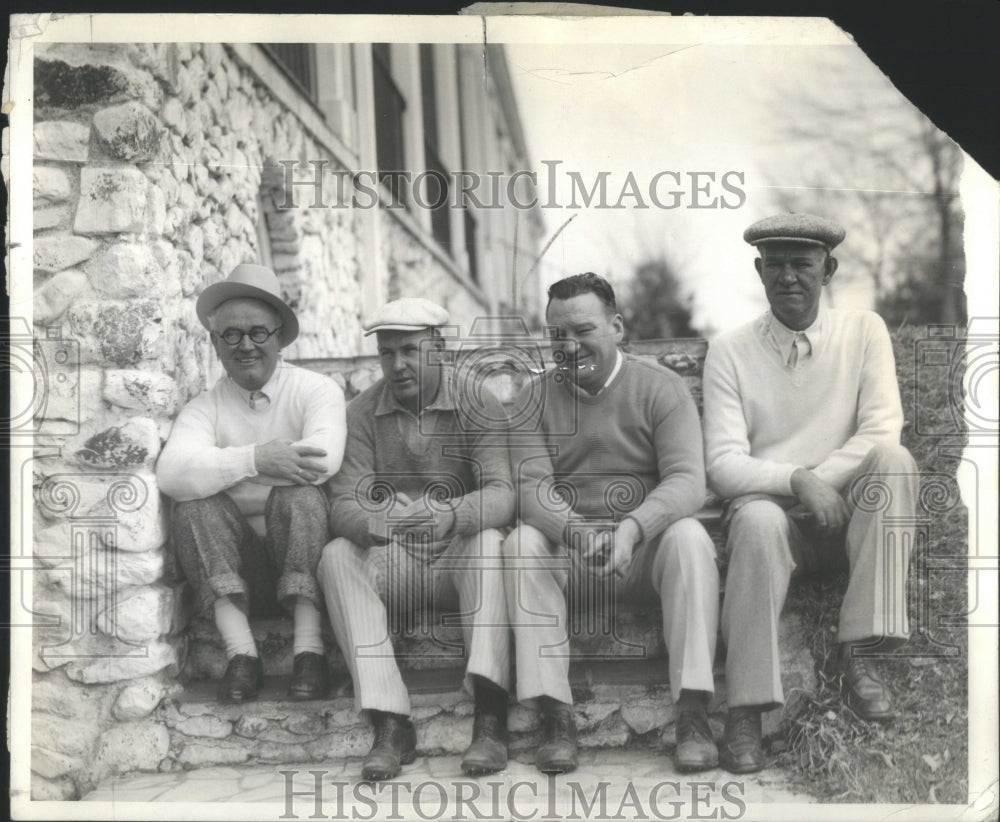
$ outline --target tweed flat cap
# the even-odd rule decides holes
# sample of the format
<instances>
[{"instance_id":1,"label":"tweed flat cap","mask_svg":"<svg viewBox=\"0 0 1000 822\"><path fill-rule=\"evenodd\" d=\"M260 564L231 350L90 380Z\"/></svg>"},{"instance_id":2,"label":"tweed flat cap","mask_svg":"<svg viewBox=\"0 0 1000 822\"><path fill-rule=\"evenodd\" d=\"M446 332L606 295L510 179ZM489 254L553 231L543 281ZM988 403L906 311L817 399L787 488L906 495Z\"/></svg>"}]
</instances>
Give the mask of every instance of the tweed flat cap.
<instances>
[{"instance_id":1,"label":"tweed flat cap","mask_svg":"<svg viewBox=\"0 0 1000 822\"><path fill-rule=\"evenodd\" d=\"M413 331L445 325L450 321L450 314L445 308L429 300L423 298L407 297L391 301L376 310L373 314L363 325L364 335L367 336L378 331L390 330Z\"/></svg>"},{"instance_id":2,"label":"tweed flat cap","mask_svg":"<svg viewBox=\"0 0 1000 822\"><path fill-rule=\"evenodd\" d=\"M755 246L768 241L787 241L809 243L820 245L830 250L843 241L846 233L843 227L828 219L814 215L798 213L786 213L765 218L749 226L745 231L743 237L748 244Z\"/></svg>"}]
</instances>

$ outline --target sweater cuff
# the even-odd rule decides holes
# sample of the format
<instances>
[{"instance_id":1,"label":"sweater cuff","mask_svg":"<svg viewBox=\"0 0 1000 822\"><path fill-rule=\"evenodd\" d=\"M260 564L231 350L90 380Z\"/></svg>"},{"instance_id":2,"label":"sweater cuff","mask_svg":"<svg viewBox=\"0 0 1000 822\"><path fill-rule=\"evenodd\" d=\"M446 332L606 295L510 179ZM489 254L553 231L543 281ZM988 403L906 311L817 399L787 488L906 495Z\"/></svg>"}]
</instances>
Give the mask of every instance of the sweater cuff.
<instances>
[{"instance_id":1,"label":"sweater cuff","mask_svg":"<svg viewBox=\"0 0 1000 822\"><path fill-rule=\"evenodd\" d=\"M462 501L451 506L454 517L454 521L452 532L458 536L467 536L482 530L480 527L480 518L476 510L474 505Z\"/></svg>"},{"instance_id":2,"label":"sweater cuff","mask_svg":"<svg viewBox=\"0 0 1000 822\"><path fill-rule=\"evenodd\" d=\"M221 476L227 488L246 478L256 476L258 472L255 465L254 453L255 445L242 446L225 448L222 452L222 460L220 466Z\"/></svg>"}]
</instances>

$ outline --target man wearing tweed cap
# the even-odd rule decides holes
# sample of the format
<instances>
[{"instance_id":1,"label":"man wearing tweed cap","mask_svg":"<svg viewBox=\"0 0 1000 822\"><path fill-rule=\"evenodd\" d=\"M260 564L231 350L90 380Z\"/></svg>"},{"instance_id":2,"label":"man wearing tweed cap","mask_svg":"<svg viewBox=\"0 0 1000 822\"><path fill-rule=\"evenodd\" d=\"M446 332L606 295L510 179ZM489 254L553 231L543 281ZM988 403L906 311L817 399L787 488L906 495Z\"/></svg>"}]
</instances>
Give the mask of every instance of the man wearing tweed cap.
<instances>
[{"instance_id":1,"label":"man wearing tweed cap","mask_svg":"<svg viewBox=\"0 0 1000 822\"><path fill-rule=\"evenodd\" d=\"M719 762L735 774L757 771L765 765L761 745L761 712L783 704L778 647L778 621L792 573L848 565L850 581L840 610L838 656L845 703L864 719L887 721L894 715L893 696L874 665L873 656L904 642L908 635L905 589L910 547L904 534L892 541L886 524L912 521L918 484L917 466L899 441L903 418L890 338L882 318L872 312L822 308L821 293L839 267L831 252L846 236L843 228L825 218L802 214L784 214L759 221L745 230L744 239L759 250L755 265L771 309L755 321L713 341L704 368L704 419L707 474L714 491L728 500L724 517L730 561L720 627L727 646L726 675L730 710Z\"/></svg>"}]
</instances>

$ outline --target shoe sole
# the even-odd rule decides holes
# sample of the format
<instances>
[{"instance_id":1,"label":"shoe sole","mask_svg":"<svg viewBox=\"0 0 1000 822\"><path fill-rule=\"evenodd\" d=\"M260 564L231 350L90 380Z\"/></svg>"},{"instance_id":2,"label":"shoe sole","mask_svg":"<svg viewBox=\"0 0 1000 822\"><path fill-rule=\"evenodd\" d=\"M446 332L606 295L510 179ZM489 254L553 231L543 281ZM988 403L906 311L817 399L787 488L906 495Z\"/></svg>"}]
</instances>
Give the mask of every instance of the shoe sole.
<instances>
[{"instance_id":1,"label":"shoe sole","mask_svg":"<svg viewBox=\"0 0 1000 822\"><path fill-rule=\"evenodd\" d=\"M720 762L721 767L728 772L734 774L741 775L760 772L765 769L765 763L749 767L737 766L723 762Z\"/></svg>"},{"instance_id":2,"label":"shoe sole","mask_svg":"<svg viewBox=\"0 0 1000 822\"><path fill-rule=\"evenodd\" d=\"M577 769L577 763L573 762L574 763L550 763L544 768L537 766L539 771L547 775L558 775L568 773Z\"/></svg>"},{"instance_id":3,"label":"shoe sole","mask_svg":"<svg viewBox=\"0 0 1000 822\"><path fill-rule=\"evenodd\" d=\"M499 766L483 764L465 763L464 761L461 766L463 772L470 776L477 776L488 775L500 772L506 769L508 763Z\"/></svg>"},{"instance_id":4,"label":"shoe sole","mask_svg":"<svg viewBox=\"0 0 1000 822\"><path fill-rule=\"evenodd\" d=\"M694 763L690 762L685 762L677 761L676 766L677 770L682 773L690 773L709 770L713 770L719 768L719 761L716 757L714 761Z\"/></svg>"},{"instance_id":5,"label":"shoe sole","mask_svg":"<svg viewBox=\"0 0 1000 822\"><path fill-rule=\"evenodd\" d=\"M373 772L362 769L362 779L368 781L384 781L394 778L399 775L401 769L398 769L393 772ZM416 751L411 751L401 756L400 763L401 766L411 764L416 761Z\"/></svg>"},{"instance_id":6,"label":"shoe sole","mask_svg":"<svg viewBox=\"0 0 1000 822\"><path fill-rule=\"evenodd\" d=\"M296 692L289 690L286 697L292 701L300 702L303 701L313 701L327 698L328 690L317 693L312 693Z\"/></svg>"}]
</instances>

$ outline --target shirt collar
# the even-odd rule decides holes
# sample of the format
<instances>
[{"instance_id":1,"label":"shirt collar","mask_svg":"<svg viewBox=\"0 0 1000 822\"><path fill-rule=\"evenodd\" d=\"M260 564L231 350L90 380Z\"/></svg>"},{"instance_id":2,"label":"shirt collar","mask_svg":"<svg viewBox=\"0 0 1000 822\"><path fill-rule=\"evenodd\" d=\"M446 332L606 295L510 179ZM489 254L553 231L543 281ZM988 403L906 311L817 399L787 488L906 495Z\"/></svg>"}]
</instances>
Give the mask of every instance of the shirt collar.
<instances>
[{"instance_id":1,"label":"shirt collar","mask_svg":"<svg viewBox=\"0 0 1000 822\"><path fill-rule=\"evenodd\" d=\"M454 411L456 408L454 399L453 372L449 366L442 366L441 380L437 394L434 400L421 411L436 410ZM383 379L383 386L374 413L376 417L392 413L404 413L412 416L412 412L407 409L396 400L392 392L388 381Z\"/></svg>"},{"instance_id":2,"label":"shirt collar","mask_svg":"<svg viewBox=\"0 0 1000 822\"><path fill-rule=\"evenodd\" d=\"M764 327L765 335L769 338L780 354L783 362L788 362L796 337L801 336L808 340L810 352L815 352L817 344L821 337L824 313L821 305L816 318L810 326L801 331L796 331L787 327L769 310L764 316Z\"/></svg>"},{"instance_id":3,"label":"shirt collar","mask_svg":"<svg viewBox=\"0 0 1000 822\"><path fill-rule=\"evenodd\" d=\"M259 393L263 394L267 398L269 402L273 400L279 391L282 372L285 366L283 362L279 357L275 370L267 382L259 389ZM249 407L253 407L250 402L251 394L257 394L257 392L250 392L240 386L227 375L227 377L232 387L243 402Z\"/></svg>"},{"instance_id":4,"label":"shirt collar","mask_svg":"<svg viewBox=\"0 0 1000 822\"><path fill-rule=\"evenodd\" d=\"M614 367L603 385L593 395L578 386L575 380L566 380L566 385L574 392L587 397L596 397L602 394L614 380L617 376L622 366L624 359L622 352L619 348L616 352L616 359Z\"/></svg>"}]
</instances>

